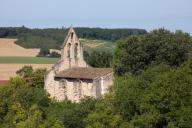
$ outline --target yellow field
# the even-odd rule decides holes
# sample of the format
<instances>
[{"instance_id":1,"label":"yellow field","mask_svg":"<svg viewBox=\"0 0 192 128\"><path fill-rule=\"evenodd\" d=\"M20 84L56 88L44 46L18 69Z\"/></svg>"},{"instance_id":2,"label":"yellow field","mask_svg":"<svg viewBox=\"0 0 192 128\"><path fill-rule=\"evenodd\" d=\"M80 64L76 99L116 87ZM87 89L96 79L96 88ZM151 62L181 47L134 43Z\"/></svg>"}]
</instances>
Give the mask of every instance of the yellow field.
<instances>
[{"instance_id":1,"label":"yellow field","mask_svg":"<svg viewBox=\"0 0 192 128\"><path fill-rule=\"evenodd\" d=\"M24 66L26 65L30 65L35 69L40 68L44 68L49 69L51 68L53 64L0 64L0 80L9 80L10 77L14 77L16 74L15 72L20 69Z\"/></svg>"},{"instance_id":2,"label":"yellow field","mask_svg":"<svg viewBox=\"0 0 192 128\"><path fill-rule=\"evenodd\" d=\"M16 44L15 45L16 39L10 39L0 38L0 59L2 59L4 57L13 57L11 58L16 59L18 57L30 57L28 58L37 57L35 56L39 54L40 49L27 49L20 46ZM24 66L26 65L30 65L35 69L40 68L44 68L49 69L51 68L53 64L35 64L15 63L3 63L1 64L0 65L0 81L5 80L9 80L10 77L14 77L16 75L16 71L20 69ZM60 52L59 50L50 49L51 53L53 51ZM39 59L41 58L36 58Z\"/></svg>"},{"instance_id":3,"label":"yellow field","mask_svg":"<svg viewBox=\"0 0 192 128\"><path fill-rule=\"evenodd\" d=\"M40 49L26 49L20 46L15 44L16 39L10 39L0 38L0 56L19 56L30 57L34 57L39 54Z\"/></svg>"}]
</instances>

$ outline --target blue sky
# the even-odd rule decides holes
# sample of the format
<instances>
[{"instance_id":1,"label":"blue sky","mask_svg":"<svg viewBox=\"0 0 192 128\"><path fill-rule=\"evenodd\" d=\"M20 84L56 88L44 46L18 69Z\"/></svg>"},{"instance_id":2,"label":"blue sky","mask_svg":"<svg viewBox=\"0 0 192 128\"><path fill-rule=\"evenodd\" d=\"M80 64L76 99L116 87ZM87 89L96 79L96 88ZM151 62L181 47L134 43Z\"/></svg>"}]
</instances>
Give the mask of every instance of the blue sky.
<instances>
[{"instance_id":1,"label":"blue sky","mask_svg":"<svg viewBox=\"0 0 192 128\"><path fill-rule=\"evenodd\" d=\"M151 30L157 28L164 27L173 31L177 29L181 29L186 32L192 33L192 0L0 0L0 27L7 26L20 26L24 25L28 27L34 28L61 27L77 26L82 27L92 27L115 28L143 28L147 30Z\"/></svg>"}]
</instances>

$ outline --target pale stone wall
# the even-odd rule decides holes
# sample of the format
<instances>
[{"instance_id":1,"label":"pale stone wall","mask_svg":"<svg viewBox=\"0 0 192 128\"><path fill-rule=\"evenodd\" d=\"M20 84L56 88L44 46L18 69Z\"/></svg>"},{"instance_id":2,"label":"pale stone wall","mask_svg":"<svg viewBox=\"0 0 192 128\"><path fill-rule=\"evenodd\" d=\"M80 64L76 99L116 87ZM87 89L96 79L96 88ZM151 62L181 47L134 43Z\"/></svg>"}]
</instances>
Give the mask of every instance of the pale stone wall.
<instances>
[{"instance_id":1,"label":"pale stone wall","mask_svg":"<svg viewBox=\"0 0 192 128\"><path fill-rule=\"evenodd\" d=\"M74 86L79 86L78 84L76 85L74 83L75 81L79 81L80 80L67 80L67 93L68 91L67 96L67 98L72 101L75 102L79 102L83 97L88 96L92 96L91 89L92 91L92 86L93 84L88 81L80 81L80 84L81 82L80 88L75 89L76 87ZM75 96L75 93L79 93L77 94ZM75 90L77 91L79 92L75 92Z\"/></svg>"},{"instance_id":2,"label":"pale stone wall","mask_svg":"<svg viewBox=\"0 0 192 128\"><path fill-rule=\"evenodd\" d=\"M50 95L50 98L53 98L55 94L55 79L54 81L55 74L54 70L50 70L46 75L44 79L45 79L44 82L45 83L44 88Z\"/></svg>"},{"instance_id":3,"label":"pale stone wall","mask_svg":"<svg viewBox=\"0 0 192 128\"><path fill-rule=\"evenodd\" d=\"M74 30L72 29L70 29L65 41L63 45L63 48L61 50L61 59L63 62L63 64L61 64L62 69L61 67L60 69L62 70L74 67L86 67L88 66L86 62L84 61L83 54L83 47L78 38ZM63 65L66 67L62 67Z\"/></svg>"},{"instance_id":4,"label":"pale stone wall","mask_svg":"<svg viewBox=\"0 0 192 128\"><path fill-rule=\"evenodd\" d=\"M101 84L102 88L101 94L104 94L108 92L110 90L107 90L111 87L109 86L112 86L113 82L114 77L113 79L113 73L111 73L107 75L102 77L103 81L102 86Z\"/></svg>"},{"instance_id":5,"label":"pale stone wall","mask_svg":"<svg viewBox=\"0 0 192 128\"><path fill-rule=\"evenodd\" d=\"M109 87L113 84L113 75L112 73L97 79L92 81L90 80L69 79L60 79L54 80L55 74L54 70L51 70L47 75L45 79L45 88L50 95L50 98L57 99L55 100L61 101L65 99L66 97L69 101L70 100L73 102L79 102L82 98L86 96L93 97L97 98L103 95L108 92ZM62 81L65 81L65 87L63 87Z\"/></svg>"},{"instance_id":6,"label":"pale stone wall","mask_svg":"<svg viewBox=\"0 0 192 128\"><path fill-rule=\"evenodd\" d=\"M99 79L95 79L93 82L92 91L92 96L96 98L97 98L101 96L101 78L97 78Z\"/></svg>"},{"instance_id":7,"label":"pale stone wall","mask_svg":"<svg viewBox=\"0 0 192 128\"><path fill-rule=\"evenodd\" d=\"M53 84L44 84L46 85L45 88L50 95L50 98L55 99L59 101L61 101L65 99L66 97L69 101L70 100L74 102L79 102L83 97L88 96L92 97L96 96L92 93L93 91L93 83L89 81L83 80L84 81L79 81L81 82L80 89L79 91L79 88L75 88L77 87L74 83L80 80L74 80L76 79L71 80L63 79L58 79L54 81ZM62 80L65 80L66 82L66 86L64 89L61 83ZM50 71L50 76L52 75ZM48 83L50 82L52 81L48 81ZM76 91L78 92L75 92ZM76 94L77 93L79 94Z\"/></svg>"}]
</instances>

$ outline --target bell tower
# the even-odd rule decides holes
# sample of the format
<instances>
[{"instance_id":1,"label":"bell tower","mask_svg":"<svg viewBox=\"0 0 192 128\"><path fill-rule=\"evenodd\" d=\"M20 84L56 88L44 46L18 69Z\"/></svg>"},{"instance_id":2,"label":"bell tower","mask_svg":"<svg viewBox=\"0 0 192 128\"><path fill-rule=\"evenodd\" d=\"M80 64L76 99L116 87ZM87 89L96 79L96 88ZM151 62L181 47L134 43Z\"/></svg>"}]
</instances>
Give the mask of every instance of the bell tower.
<instances>
[{"instance_id":1,"label":"bell tower","mask_svg":"<svg viewBox=\"0 0 192 128\"><path fill-rule=\"evenodd\" d=\"M65 66L69 68L76 67L87 67L87 65L85 61L84 62L83 53L83 48L81 43L80 42L74 29L71 27L69 30L68 34L67 35L61 48L61 61L64 61Z\"/></svg>"}]
</instances>

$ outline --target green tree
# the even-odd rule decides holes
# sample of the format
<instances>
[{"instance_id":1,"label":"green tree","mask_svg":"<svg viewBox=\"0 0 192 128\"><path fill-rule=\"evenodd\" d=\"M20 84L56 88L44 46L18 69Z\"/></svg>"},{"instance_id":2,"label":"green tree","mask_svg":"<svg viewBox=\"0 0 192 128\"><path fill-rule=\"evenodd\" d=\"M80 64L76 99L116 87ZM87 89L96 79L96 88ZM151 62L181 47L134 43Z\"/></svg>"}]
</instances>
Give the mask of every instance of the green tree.
<instances>
[{"instance_id":1,"label":"green tree","mask_svg":"<svg viewBox=\"0 0 192 128\"><path fill-rule=\"evenodd\" d=\"M25 66L23 67L17 71L16 70L16 74L22 77L22 78L26 78L31 77L33 73L33 69L32 66Z\"/></svg>"},{"instance_id":2,"label":"green tree","mask_svg":"<svg viewBox=\"0 0 192 128\"><path fill-rule=\"evenodd\" d=\"M107 68L112 67L113 54L111 52L107 51L93 51L89 53L88 52L84 52L86 62L90 65L94 67L101 68Z\"/></svg>"},{"instance_id":3,"label":"green tree","mask_svg":"<svg viewBox=\"0 0 192 128\"><path fill-rule=\"evenodd\" d=\"M119 114L114 112L113 109L113 107L111 106L113 103L113 95L106 95L108 96L103 99L102 98L96 103L96 107L94 111L90 113L86 119L86 128L115 128L120 127L120 126L122 122L122 118Z\"/></svg>"},{"instance_id":4,"label":"green tree","mask_svg":"<svg viewBox=\"0 0 192 128\"><path fill-rule=\"evenodd\" d=\"M36 69L33 73L31 78L30 79L31 86L41 88L45 87L44 86L44 77L46 73L46 69Z\"/></svg>"},{"instance_id":5,"label":"green tree","mask_svg":"<svg viewBox=\"0 0 192 128\"><path fill-rule=\"evenodd\" d=\"M16 73L22 78L23 78L23 79L28 86L39 87L39 88L43 88L44 84L44 76L46 72L46 69L40 69L32 70L34 69L30 66L24 66L24 67L17 71Z\"/></svg>"},{"instance_id":6,"label":"green tree","mask_svg":"<svg viewBox=\"0 0 192 128\"><path fill-rule=\"evenodd\" d=\"M101 102L97 102L95 110L88 115L87 122L87 128L111 128L116 127L125 128L130 127L155 128L159 128L166 127L171 128L175 127L182 128L189 128L192 126L191 122L192 116L192 93L192 60L189 60L178 68L172 68L169 66L161 64L162 65L153 66L144 71L140 74L136 75L130 75L119 77L117 77L111 90L111 92L102 99Z\"/></svg>"},{"instance_id":7,"label":"green tree","mask_svg":"<svg viewBox=\"0 0 192 128\"><path fill-rule=\"evenodd\" d=\"M54 51L50 53L50 57L57 58L61 57L61 54L57 53L59 52Z\"/></svg>"},{"instance_id":8,"label":"green tree","mask_svg":"<svg viewBox=\"0 0 192 128\"><path fill-rule=\"evenodd\" d=\"M38 53L37 57L42 57L51 55L50 54L50 52L48 48L41 48L39 54Z\"/></svg>"},{"instance_id":9,"label":"green tree","mask_svg":"<svg viewBox=\"0 0 192 128\"><path fill-rule=\"evenodd\" d=\"M114 57L113 65L115 73L118 75L122 75L128 73L138 73L146 69L152 65L157 64L163 63L175 67L181 65L186 59L187 61L189 51L191 48L191 40L189 35L185 33L173 33L168 31L164 29L159 29L151 32L145 35L141 36L132 36L126 39L121 39L123 40L118 41L118 43Z\"/></svg>"},{"instance_id":10,"label":"green tree","mask_svg":"<svg viewBox=\"0 0 192 128\"><path fill-rule=\"evenodd\" d=\"M48 120L50 120L54 119L62 121L66 128L85 128L86 124L85 118L86 120L87 116L87 115L95 109L95 106L96 100L92 98L86 97L88 98L82 99L83 100L79 103L73 103L70 101L65 100L65 101L59 103L57 102L53 102L51 103L49 108L48 109Z\"/></svg>"},{"instance_id":11,"label":"green tree","mask_svg":"<svg viewBox=\"0 0 192 128\"><path fill-rule=\"evenodd\" d=\"M21 121L16 124L16 128L27 128L25 127L32 128L38 128L42 121L42 114L38 107L39 106L33 105L29 110L29 111L25 120Z\"/></svg>"},{"instance_id":12,"label":"green tree","mask_svg":"<svg viewBox=\"0 0 192 128\"><path fill-rule=\"evenodd\" d=\"M186 64L185 66L178 69L171 69L165 66L157 66L146 71L141 74L142 75L132 77L124 78L120 78L117 83L115 93L115 110L118 110L126 121L128 121L130 127L141 127L145 128L164 127L172 127L170 126L179 127L191 127L191 121L189 121L192 117L190 116L192 111L188 108L192 107L192 100L188 100L192 97L191 93L192 91L191 67L190 69L191 61L190 64ZM188 114L185 113L188 112Z\"/></svg>"},{"instance_id":13,"label":"green tree","mask_svg":"<svg viewBox=\"0 0 192 128\"><path fill-rule=\"evenodd\" d=\"M43 124L46 121L45 116L46 118L46 113L45 111L47 107L49 107L50 100L49 99L47 94L43 88L39 88L30 86L27 85L26 81L19 77L16 77L11 79L10 84L9 86L0 88L0 98L3 100L0 100L0 126L3 127L20 128L31 127L33 128L38 127Z\"/></svg>"}]
</instances>

